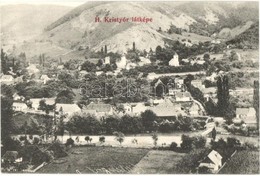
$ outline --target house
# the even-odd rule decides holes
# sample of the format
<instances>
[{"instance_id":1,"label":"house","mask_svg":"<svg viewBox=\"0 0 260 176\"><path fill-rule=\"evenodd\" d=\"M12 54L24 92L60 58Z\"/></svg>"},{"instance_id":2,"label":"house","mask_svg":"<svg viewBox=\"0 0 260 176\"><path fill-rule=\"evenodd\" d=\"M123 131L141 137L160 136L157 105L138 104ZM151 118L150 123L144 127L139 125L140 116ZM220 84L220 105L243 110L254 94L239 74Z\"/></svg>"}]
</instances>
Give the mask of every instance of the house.
<instances>
[{"instance_id":1,"label":"house","mask_svg":"<svg viewBox=\"0 0 260 176\"><path fill-rule=\"evenodd\" d=\"M205 167L211 170L213 173L218 171L221 168L222 164L222 157L217 151L213 150L207 155L207 157L203 159L200 163L199 168Z\"/></svg>"},{"instance_id":2,"label":"house","mask_svg":"<svg viewBox=\"0 0 260 176\"><path fill-rule=\"evenodd\" d=\"M77 104L65 104L57 103L56 106L56 112L62 113L61 112L62 109L62 112L64 115L71 116L75 113L78 112L82 111L81 110Z\"/></svg>"},{"instance_id":3,"label":"house","mask_svg":"<svg viewBox=\"0 0 260 176\"><path fill-rule=\"evenodd\" d=\"M108 55L106 58L105 56L104 63L105 64L110 64L110 57Z\"/></svg>"},{"instance_id":4,"label":"house","mask_svg":"<svg viewBox=\"0 0 260 176\"><path fill-rule=\"evenodd\" d=\"M210 75L212 76L208 76L207 75L206 80L212 81L210 82L215 82L218 75L217 76L217 72L216 74L215 72Z\"/></svg>"},{"instance_id":5,"label":"house","mask_svg":"<svg viewBox=\"0 0 260 176\"><path fill-rule=\"evenodd\" d=\"M15 83L19 83L23 82L23 74L22 76L15 78L14 81Z\"/></svg>"},{"instance_id":6,"label":"house","mask_svg":"<svg viewBox=\"0 0 260 176\"><path fill-rule=\"evenodd\" d=\"M38 110L40 103L41 100L45 100L45 103L48 105L54 105L55 103L55 98L31 98L30 101L32 103L32 107L34 110Z\"/></svg>"},{"instance_id":7,"label":"house","mask_svg":"<svg viewBox=\"0 0 260 176\"><path fill-rule=\"evenodd\" d=\"M204 83L200 80L192 80L191 83L194 87L196 87L200 89L204 89L205 87L206 86L202 84Z\"/></svg>"},{"instance_id":8,"label":"house","mask_svg":"<svg viewBox=\"0 0 260 176\"><path fill-rule=\"evenodd\" d=\"M124 54L119 61L116 62L117 68L120 69L125 69L127 62L127 58L126 60L125 54Z\"/></svg>"},{"instance_id":9,"label":"house","mask_svg":"<svg viewBox=\"0 0 260 176\"><path fill-rule=\"evenodd\" d=\"M24 101L25 98L22 96L20 96L16 93L14 93L13 96L13 100L16 101Z\"/></svg>"},{"instance_id":10,"label":"house","mask_svg":"<svg viewBox=\"0 0 260 176\"><path fill-rule=\"evenodd\" d=\"M41 71L36 67L36 65L35 64L31 64L26 68L29 74L30 75L35 74Z\"/></svg>"},{"instance_id":11,"label":"house","mask_svg":"<svg viewBox=\"0 0 260 176\"><path fill-rule=\"evenodd\" d=\"M176 92L176 93L175 97L176 101L183 102L191 101L191 94L188 92Z\"/></svg>"},{"instance_id":12,"label":"house","mask_svg":"<svg viewBox=\"0 0 260 176\"><path fill-rule=\"evenodd\" d=\"M179 58L177 53L176 52L173 56L173 57L169 62L169 66L175 66L175 67L179 66Z\"/></svg>"},{"instance_id":13,"label":"house","mask_svg":"<svg viewBox=\"0 0 260 176\"><path fill-rule=\"evenodd\" d=\"M88 74L88 72L84 70L82 70L79 72L79 76L81 79L85 77L84 76Z\"/></svg>"},{"instance_id":14,"label":"house","mask_svg":"<svg viewBox=\"0 0 260 176\"><path fill-rule=\"evenodd\" d=\"M97 71L96 74L98 76L104 73L103 71Z\"/></svg>"},{"instance_id":15,"label":"house","mask_svg":"<svg viewBox=\"0 0 260 176\"><path fill-rule=\"evenodd\" d=\"M1 80L1 83L8 85L14 84L14 80L13 76L9 75L3 75L0 80Z\"/></svg>"},{"instance_id":16,"label":"house","mask_svg":"<svg viewBox=\"0 0 260 176\"><path fill-rule=\"evenodd\" d=\"M181 108L181 106L176 104L175 105L171 104L163 103L164 104L160 104L157 106L149 107L148 109L154 112L157 116L161 118L172 117L177 117L179 115L183 115L183 116L187 115Z\"/></svg>"},{"instance_id":17,"label":"house","mask_svg":"<svg viewBox=\"0 0 260 176\"><path fill-rule=\"evenodd\" d=\"M189 114L192 116L198 116L200 111L200 107L196 104L194 102L191 107L189 109Z\"/></svg>"},{"instance_id":18,"label":"house","mask_svg":"<svg viewBox=\"0 0 260 176\"><path fill-rule=\"evenodd\" d=\"M13 102L13 106L12 106L14 111L23 111L28 109L27 105L24 103L17 102Z\"/></svg>"},{"instance_id":19,"label":"house","mask_svg":"<svg viewBox=\"0 0 260 176\"><path fill-rule=\"evenodd\" d=\"M236 118L238 119L242 119L240 120L244 121L247 126L257 126L258 124L257 125L256 113L255 109L252 107L248 107L250 108L236 108Z\"/></svg>"},{"instance_id":20,"label":"house","mask_svg":"<svg viewBox=\"0 0 260 176\"><path fill-rule=\"evenodd\" d=\"M114 111L111 105L109 104L99 103L95 103L91 102L89 105L85 106L82 110L84 113L88 113L96 116L99 117L111 115L115 112Z\"/></svg>"},{"instance_id":21,"label":"house","mask_svg":"<svg viewBox=\"0 0 260 176\"><path fill-rule=\"evenodd\" d=\"M128 70L132 69L130 68L134 68L138 65L135 63L127 63L125 68Z\"/></svg>"},{"instance_id":22,"label":"house","mask_svg":"<svg viewBox=\"0 0 260 176\"><path fill-rule=\"evenodd\" d=\"M6 152L2 157L2 163L15 163L18 158L18 152L16 151L6 151Z\"/></svg>"},{"instance_id":23,"label":"house","mask_svg":"<svg viewBox=\"0 0 260 176\"><path fill-rule=\"evenodd\" d=\"M149 58L141 57L139 57L140 61L138 64L139 66L143 66L146 65L151 64L151 62Z\"/></svg>"},{"instance_id":24,"label":"house","mask_svg":"<svg viewBox=\"0 0 260 176\"><path fill-rule=\"evenodd\" d=\"M48 82L46 81L52 80L46 75L41 75L40 80L45 84Z\"/></svg>"},{"instance_id":25,"label":"house","mask_svg":"<svg viewBox=\"0 0 260 176\"><path fill-rule=\"evenodd\" d=\"M59 70L63 70L64 69L64 65L58 65L57 68Z\"/></svg>"},{"instance_id":26,"label":"house","mask_svg":"<svg viewBox=\"0 0 260 176\"><path fill-rule=\"evenodd\" d=\"M157 78L157 74L153 72L151 74L150 72L147 76L147 79L152 80L156 78Z\"/></svg>"},{"instance_id":27,"label":"house","mask_svg":"<svg viewBox=\"0 0 260 176\"><path fill-rule=\"evenodd\" d=\"M146 107L145 104L141 103L137 103L136 105L132 107L132 111L135 115L139 115L143 112L148 109L147 105Z\"/></svg>"}]
</instances>

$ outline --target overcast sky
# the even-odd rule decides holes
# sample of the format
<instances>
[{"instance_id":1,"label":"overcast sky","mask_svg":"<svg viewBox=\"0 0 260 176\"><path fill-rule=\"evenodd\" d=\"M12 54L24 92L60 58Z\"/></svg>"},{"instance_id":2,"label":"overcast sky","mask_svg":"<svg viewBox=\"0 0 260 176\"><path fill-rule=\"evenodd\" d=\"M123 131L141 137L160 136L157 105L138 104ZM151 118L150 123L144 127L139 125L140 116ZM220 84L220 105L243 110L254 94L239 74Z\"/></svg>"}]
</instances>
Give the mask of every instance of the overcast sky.
<instances>
[{"instance_id":1,"label":"overcast sky","mask_svg":"<svg viewBox=\"0 0 260 176\"><path fill-rule=\"evenodd\" d=\"M19 4L48 4L57 5L74 6L78 6L85 3L86 2L88 1L86 0L0 0L0 4L2 5Z\"/></svg>"}]
</instances>

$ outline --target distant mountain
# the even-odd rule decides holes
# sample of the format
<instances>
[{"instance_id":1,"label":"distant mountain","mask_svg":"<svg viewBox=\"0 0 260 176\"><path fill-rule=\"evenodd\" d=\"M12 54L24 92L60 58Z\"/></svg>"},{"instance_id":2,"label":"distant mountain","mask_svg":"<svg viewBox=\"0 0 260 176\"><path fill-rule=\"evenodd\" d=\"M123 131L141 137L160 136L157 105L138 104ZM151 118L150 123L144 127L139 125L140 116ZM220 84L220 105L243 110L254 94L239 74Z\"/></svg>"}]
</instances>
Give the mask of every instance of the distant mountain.
<instances>
[{"instance_id":1,"label":"distant mountain","mask_svg":"<svg viewBox=\"0 0 260 176\"><path fill-rule=\"evenodd\" d=\"M154 49L159 45L163 46L165 39L174 40L180 40L187 39L194 43L201 41L210 41L215 37L227 40L231 40L239 36L251 28L258 20L258 2L179 2L102 2L98 1L96 2L90 1L65 13L67 9L53 10L58 15L48 14L54 18L48 17L49 21L44 20L39 25L32 19L30 23L25 25L26 27L21 29L21 33L27 30L44 31L42 34L35 38L38 40L25 43L20 48L24 49L31 55L38 54L41 52L48 53L51 57L71 55L78 52L82 53L86 47L96 51L107 45L109 51L115 51L124 52L131 47L134 41L137 49L144 50ZM154 22L148 23L135 23L131 22L121 23L106 23L102 22L98 23L94 21L97 15L102 19L105 17L129 17L143 17L152 18ZM42 17L41 13L46 14L52 10L35 10L35 16ZM171 26L178 31L182 29L182 34L168 33ZM5 25L7 29L12 29L12 25ZM29 21L21 20L21 23L29 23ZM28 16L23 19L30 19ZM251 31L248 35L254 34ZM34 50L31 48L38 47Z\"/></svg>"},{"instance_id":2,"label":"distant mountain","mask_svg":"<svg viewBox=\"0 0 260 176\"><path fill-rule=\"evenodd\" d=\"M33 36L36 36L42 33L44 28L51 23L55 21L62 16L68 12L73 8L65 6L49 5L27 5L21 4L19 5L6 5L0 6L1 10L1 30L2 40L7 43L12 40L22 40L30 38Z\"/></svg>"},{"instance_id":3,"label":"distant mountain","mask_svg":"<svg viewBox=\"0 0 260 176\"><path fill-rule=\"evenodd\" d=\"M87 2L87 3L74 9L47 27L44 36L49 38L56 43L63 47L70 48L76 48L80 46L89 47L95 50L99 50L103 45L108 45L109 50L116 51L126 51L126 49L131 47L132 42L135 42L139 49L153 49L158 45L163 45L163 38L172 38L170 36L158 31L159 27L163 31L167 31L171 25L187 30L189 32L201 35L209 36L215 33L221 38L228 39L240 34L246 30L254 23L258 20L258 2L250 2L248 3L240 2L157 2ZM97 16L102 18L106 16L111 17L131 17L135 16L146 17L153 17L153 23L95 23L93 19Z\"/></svg>"}]
</instances>

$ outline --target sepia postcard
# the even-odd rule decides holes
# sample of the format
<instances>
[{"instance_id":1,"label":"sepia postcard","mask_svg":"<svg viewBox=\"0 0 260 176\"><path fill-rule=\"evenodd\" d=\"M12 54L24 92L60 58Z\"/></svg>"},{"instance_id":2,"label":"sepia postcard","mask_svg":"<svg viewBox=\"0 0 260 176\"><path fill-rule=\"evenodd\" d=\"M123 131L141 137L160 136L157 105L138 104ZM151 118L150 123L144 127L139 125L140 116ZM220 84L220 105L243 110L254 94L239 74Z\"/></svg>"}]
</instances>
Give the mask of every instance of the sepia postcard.
<instances>
[{"instance_id":1,"label":"sepia postcard","mask_svg":"<svg viewBox=\"0 0 260 176\"><path fill-rule=\"evenodd\" d=\"M1 86L1 173L62 174L256 174L260 174L259 115L259 1L103 1L69 0L1 0L0 7L1 70L0 74Z\"/></svg>"}]
</instances>

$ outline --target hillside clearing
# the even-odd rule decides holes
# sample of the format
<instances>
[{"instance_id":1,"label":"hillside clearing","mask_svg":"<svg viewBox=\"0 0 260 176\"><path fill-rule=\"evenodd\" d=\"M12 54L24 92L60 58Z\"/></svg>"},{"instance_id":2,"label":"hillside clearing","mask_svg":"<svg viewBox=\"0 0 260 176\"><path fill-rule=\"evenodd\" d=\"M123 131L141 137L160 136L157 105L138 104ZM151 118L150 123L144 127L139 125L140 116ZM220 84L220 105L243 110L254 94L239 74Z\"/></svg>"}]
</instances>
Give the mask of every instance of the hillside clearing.
<instances>
[{"instance_id":1,"label":"hillside clearing","mask_svg":"<svg viewBox=\"0 0 260 176\"><path fill-rule=\"evenodd\" d=\"M136 165L130 173L133 174L177 174L176 169L176 165L178 162L185 154L173 152L171 151L164 151L152 150Z\"/></svg>"}]
</instances>

